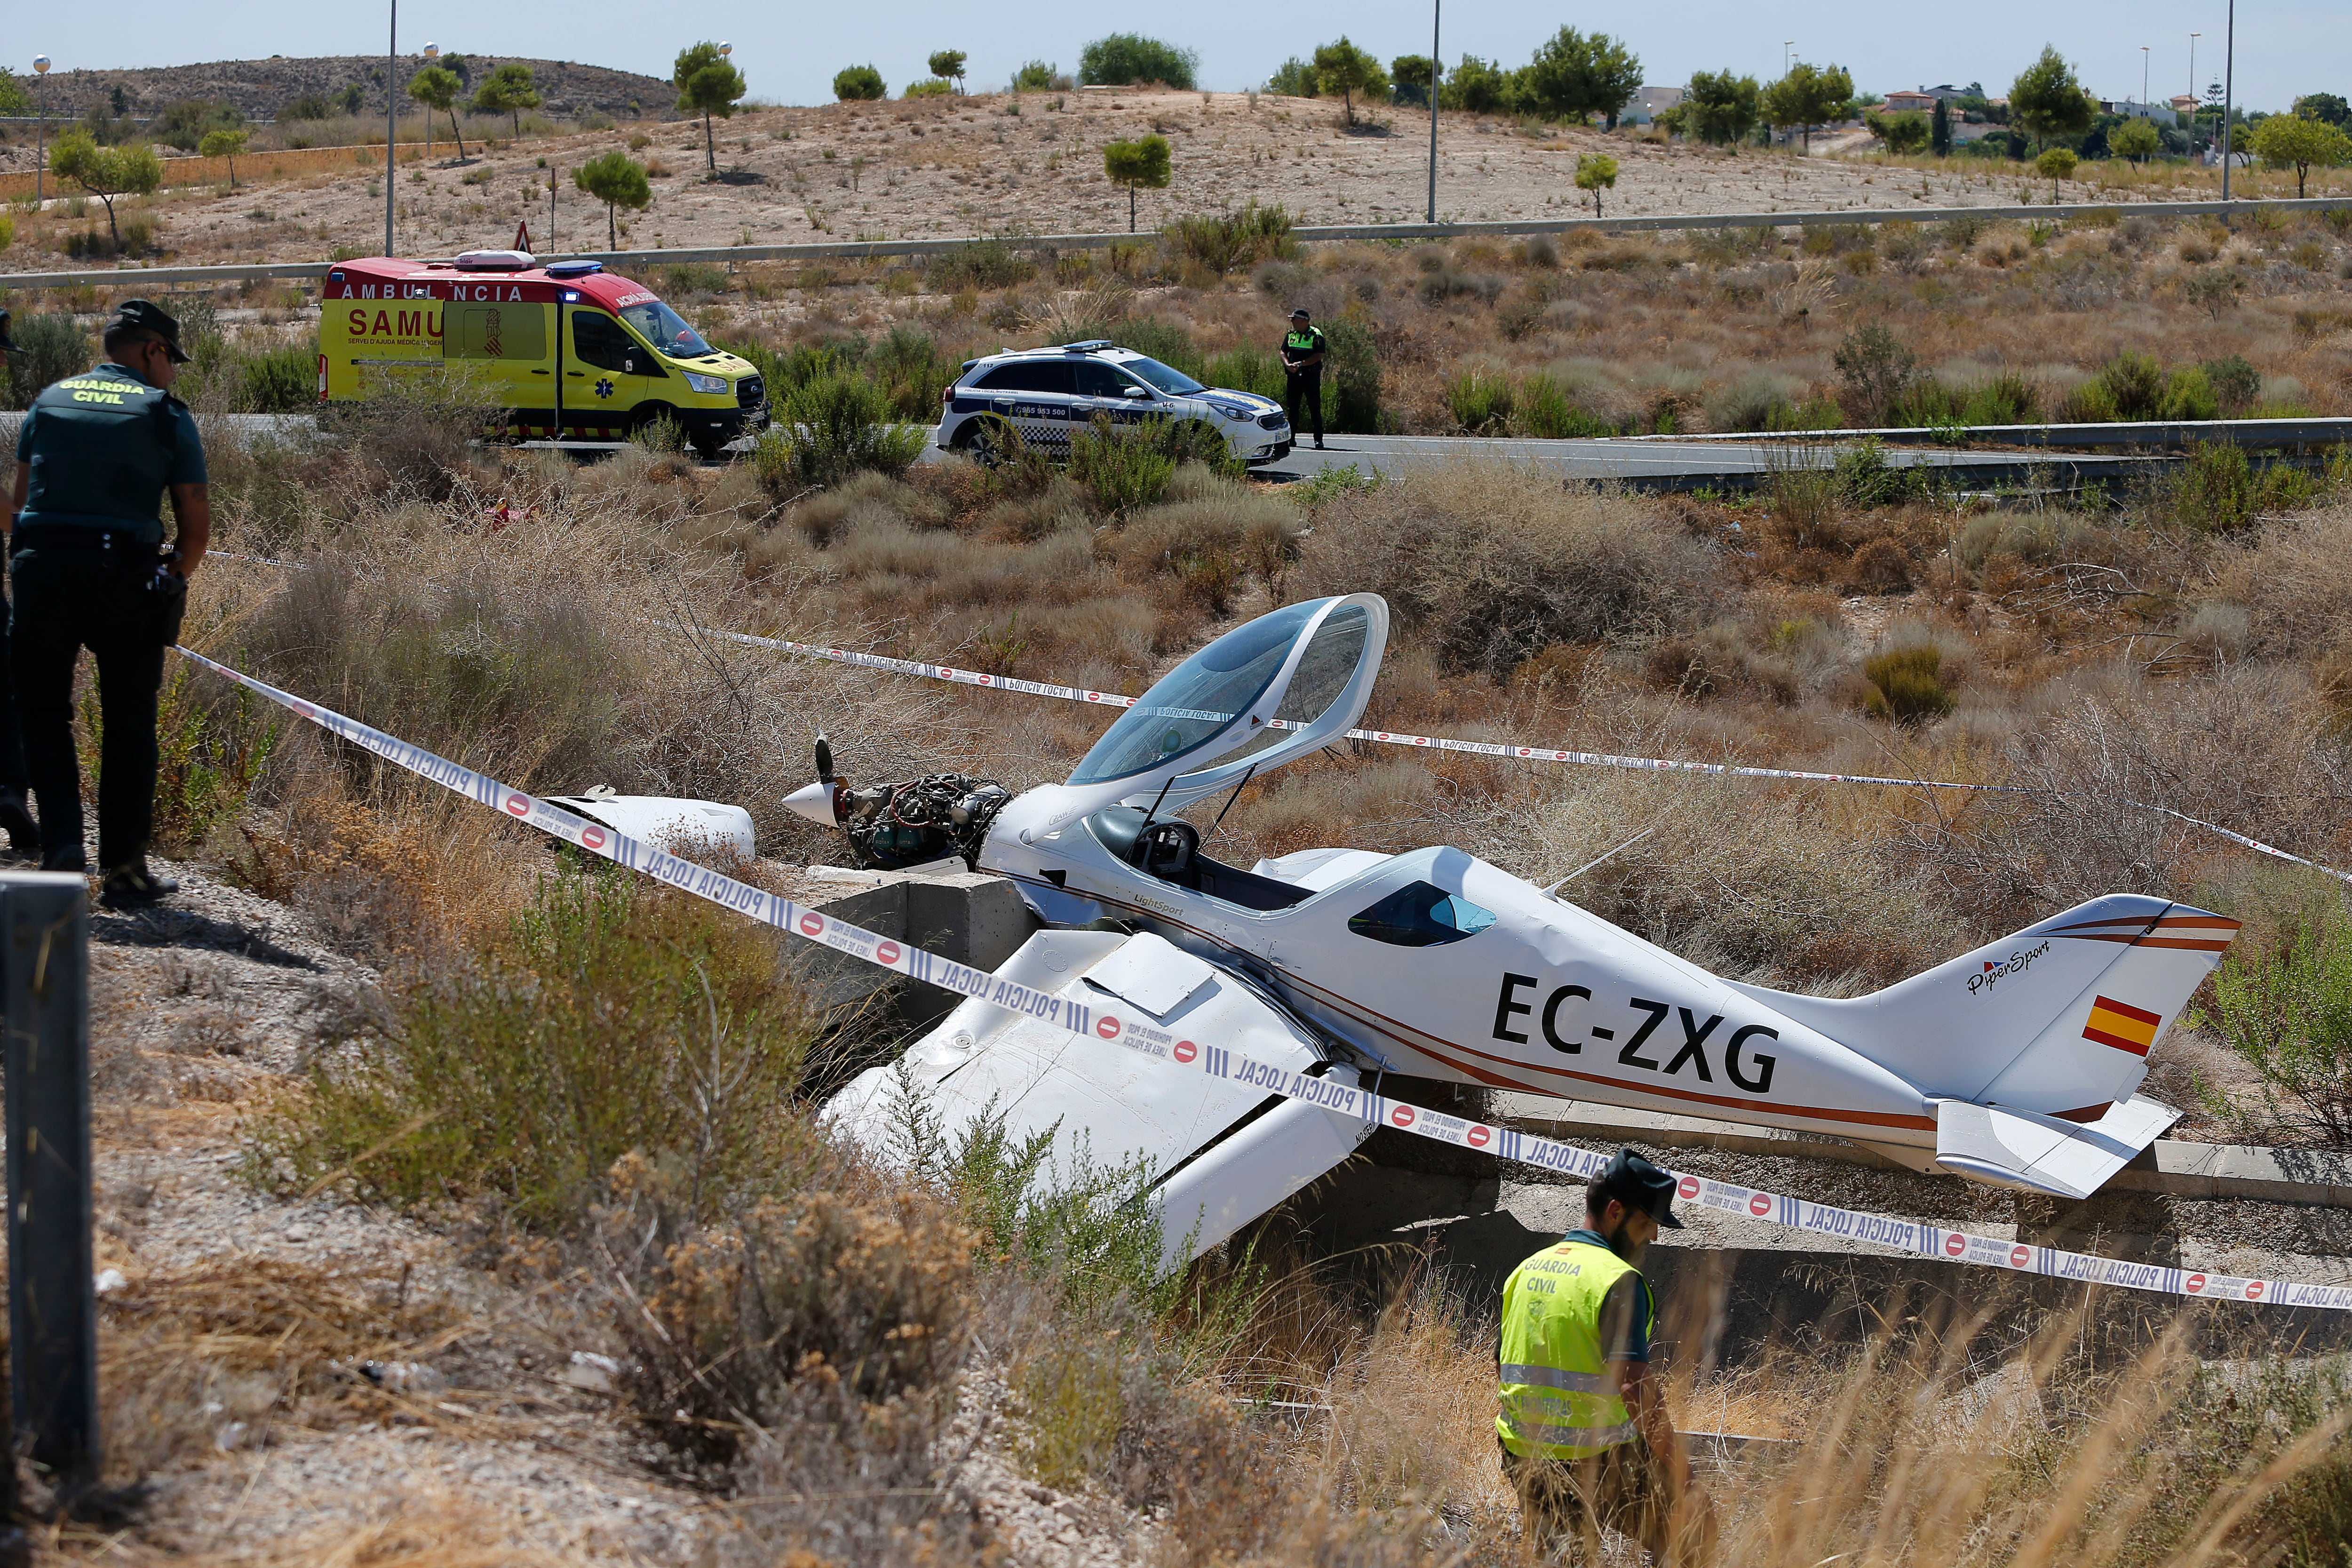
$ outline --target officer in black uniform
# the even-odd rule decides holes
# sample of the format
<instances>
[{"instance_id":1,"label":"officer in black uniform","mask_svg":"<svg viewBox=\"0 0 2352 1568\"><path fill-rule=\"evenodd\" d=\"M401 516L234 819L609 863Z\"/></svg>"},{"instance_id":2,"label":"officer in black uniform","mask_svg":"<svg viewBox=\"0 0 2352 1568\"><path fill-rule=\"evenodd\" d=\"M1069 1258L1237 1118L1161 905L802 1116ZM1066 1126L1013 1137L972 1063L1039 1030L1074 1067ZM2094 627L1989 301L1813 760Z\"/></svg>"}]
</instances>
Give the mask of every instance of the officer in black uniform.
<instances>
[{"instance_id":1,"label":"officer in black uniform","mask_svg":"<svg viewBox=\"0 0 2352 1568\"><path fill-rule=\"evenodd\" d=\"M39 855L39 833L26 802L29 786L4 641L0 641L0 827L5 830L11 852L23 858ZM9 355L17 351L10 333L11 311L0 308L0 374L6 373ZM5 626L7 612L5 590L0 590L0 626Z\"/></svg>"},{"instance_id":2,"label":"officer in black uniform","mask_svg":"<svg viewBox=\"0 0 2352 1568\"><path fill-rule=\"evenodd\" d=\"M1309 311L1302 307L1291 311L1289 329L1281 346L1286 373L1285 402L1296 442L1305 432L1300 405L1311 414L1316 448L1325 447L1320 376L1328 345L1323 332L1312 325Z\"/></svg>"},{"instance_id":3,"label":"officer in black uniform","mask_svg":"<svg viewBox=\"0 0 2352 1568\"><path fill-rule=\"evenodd\" d=\"M148 300L121 304L103 332L104 362L39 393L20 428L10 544L15 602L8 630L26 761L37 807L44 868L86 871L79 768L71 733L73 681L79 650L87 647L96 658L102 721L99 847L102 904L117 909L147 905L178 889L146 868L158 761L157 709L164 649L177 638L186 579L207 550L210 524L205 459L194 416L168 389L184 362L175 319ZM159 510L168 491L177 522L177 542L166 551Z\"/></svg>"}]
</instances>

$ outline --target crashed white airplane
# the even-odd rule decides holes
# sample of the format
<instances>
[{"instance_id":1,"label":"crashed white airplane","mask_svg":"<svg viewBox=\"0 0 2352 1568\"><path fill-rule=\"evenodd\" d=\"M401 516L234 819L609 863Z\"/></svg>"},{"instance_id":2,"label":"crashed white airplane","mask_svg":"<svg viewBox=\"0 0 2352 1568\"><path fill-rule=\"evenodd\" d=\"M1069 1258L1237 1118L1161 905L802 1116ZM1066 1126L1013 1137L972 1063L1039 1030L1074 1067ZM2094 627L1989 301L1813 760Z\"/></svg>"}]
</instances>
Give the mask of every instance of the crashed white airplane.
<instances>
[{"instance_id":1,"label":"crashed white airplane","mask_svg":"<svg viewBox=\"0 0 2352 1568\"><path fill-rule=\"evenodd\" d=\"M1019 795L953 774L856 791L827 775L788 803L814 819L844 826L872 861L903 865L960 850L980 869L1010 877L1050 929L1033 936L1000 973L1102 1009L1112 996L1207 1047L1352 1082L1391 1073L1844 1137L1914 1168L2064 1197L2087 1197L2179 1114L2137 1093L2152 1047L2228 947L2238 922L2154 897L2105 896L1868 996L1838 1000L1770 990L1717 977L1460 849L1435 847L1397 855L1319 847L1237 868L1202 853L1201 829L1173 814L1339 739L1361 716L1385 650L1389 610L1378 595L1356 595L1287 605L1219 637L1157 683L1108 731L1066 782ZM1359 1121L1161 1063L969 999L909 1049L905 1066L950 1126L999 1113L1015 1133L1054 1130L1058 1157L1148 1158L1156 1171L1171 1257L1206 1249L1338 1163L1372 1130ZM898 1072L877 1068L840 1094L830 1114L878 1134L889 1114Z\"/></svg>"}]
</instances>

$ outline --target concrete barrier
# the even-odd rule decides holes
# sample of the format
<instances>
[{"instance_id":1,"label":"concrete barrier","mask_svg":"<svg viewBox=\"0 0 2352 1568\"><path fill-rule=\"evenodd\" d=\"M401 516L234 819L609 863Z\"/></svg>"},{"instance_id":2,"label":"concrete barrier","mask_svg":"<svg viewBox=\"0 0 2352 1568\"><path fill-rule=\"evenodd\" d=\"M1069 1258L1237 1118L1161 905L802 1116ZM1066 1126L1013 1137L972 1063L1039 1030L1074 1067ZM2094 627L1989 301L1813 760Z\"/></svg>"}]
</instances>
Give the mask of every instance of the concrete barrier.
<instances>
[{"instance_id":1,"label":"concrete barrier","mask_svg":"<svg viewBox=\"0 0 2352 1568\"><path fill-rule=\"evenodd\" d=\"M794 885L790 896L824 913L973 967L993 972L1041 925L1007 879L971 872L954 860L942 867L892 872L816 867L784 873ZM956 994L914 982L819 945L791 941L785 948L787 964L818 1006L834 1015L886 1007L910 1026L938 1018L961 999Z\"/></svg>"}]
</instances>

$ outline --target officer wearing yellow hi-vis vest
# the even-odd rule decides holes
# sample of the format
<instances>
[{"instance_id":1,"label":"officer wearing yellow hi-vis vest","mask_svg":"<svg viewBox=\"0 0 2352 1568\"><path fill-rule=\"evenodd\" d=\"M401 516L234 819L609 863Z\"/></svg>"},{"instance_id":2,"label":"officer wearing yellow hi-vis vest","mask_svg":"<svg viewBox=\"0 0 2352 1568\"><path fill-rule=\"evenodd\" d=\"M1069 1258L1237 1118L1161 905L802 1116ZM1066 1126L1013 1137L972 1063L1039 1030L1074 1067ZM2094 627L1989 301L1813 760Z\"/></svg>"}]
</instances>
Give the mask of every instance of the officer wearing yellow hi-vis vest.
<instances>
[{"instance_id":1,"label":"officer wearing yellow hi-vis vest","mask_svg":"<svg viewBox=\"0 0 2352 1568\"><path fill-rule=\"evenodd\" d=\"M1539 1542L1565 1534L1595 1557L1601 1527L1636 1540L1660 1564L1696 1565L1712 1552L1712 1521L1648 1367L1656 1303L1638 1264L1660 1226L1681 1227L1672 1210L1674 1176L1631 1151L1622 1151L1588 1188L1586 1226L1519 1265L1505 1287L1499 1350L1500 1410L1496 1425L1505 1469L1519 1497L1525 1529Z\"/></svg>"}]
</instances>

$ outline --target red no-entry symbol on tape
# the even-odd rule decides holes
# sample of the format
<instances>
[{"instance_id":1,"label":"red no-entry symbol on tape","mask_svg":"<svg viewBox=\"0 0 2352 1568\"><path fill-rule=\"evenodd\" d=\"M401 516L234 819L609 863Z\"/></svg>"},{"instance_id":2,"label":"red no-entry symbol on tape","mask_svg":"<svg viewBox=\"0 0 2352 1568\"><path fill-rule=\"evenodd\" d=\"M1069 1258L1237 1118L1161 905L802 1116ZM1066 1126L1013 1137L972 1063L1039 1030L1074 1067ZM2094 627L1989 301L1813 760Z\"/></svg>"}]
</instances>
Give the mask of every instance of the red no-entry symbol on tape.
<instances>
[{"instance_id":1,"label":"red no-entry symbol on tape","mask_svg":"<svg viewBox=\"0 0 2352 1568\"><path fill-rule=\"evenodd\" d=\"M593 826L583 829L580 838L583 847L593 850L601 850L606 843L606 835L603 829Z\"/></svg>"},{"instance_id":2,"label":"red no-entry symbol on tape","mask_svg":"<svg viewBox=\"0 0 2352 1568\"><path fill-rule=\"evenodd\" d=\"M1681 1196L1686 1200L1696 1199L1700 1191L1700 1184L1696 1177L1685 1176L1678 1184L1678 1190Z\"/></svg>"},{"instance_id":3,"label":"red no-entry symbol on tape","mask_svg":"<svg viewBox=\"0 0 2352 1568\"><path fill-rule=\"evenodd\" d=\"M2013 1247L2010 1259L2013 1268L2027 1268L2032 1257L2031 1248L2022 1244Z\"/></svg>"},{"instance_id":4,"label":"red no-entry symbol on tape","mask_svg":"<svg viewBox=\"0 0 2352 1568\"><path fill-rule=\"evenodd\" d=\"M2200 1273L2193 1273L2186 1279L2185 1287L2187 1292L2194 1294L2203 1292L2208 1283L2207 1277Z\"/></svg>"},{"instance_id":5,"label":"red no-entry symbol on tape","mask_svg":"<svg viewBox=\"0 0 2352 1568\"><path fill-rule=\"evenodd\" d=\"M1097 1022L1096 1030L1098 1035L1107 1040L1115 1038L1121 1033L1122 1026L1116 1017L1107 1016Z\"/></svg>"},{"instance_id":6,"label":"red no-entry symbol on tape","mask_svg":"<svg viewBox=\"0 0 2352 1568\"><path fill-rule=\"evenodd\" d=\"M1477 1125L1471 1128L1467 1134L1467 1141L1473 1147L1483 1148L1491 1141L1492 1134L1490 1129L1484 1125Z\"/></svg>"},{"instance_id":7,"label":"red no-entry symbol on tape","mask_svg":"<svg viewBox=\"0 0 2352 1568\"><path fill-rule=\"evenodd\" d=\"M799 923L800 929L804 935L814 937L820 936L824 929L825 923L824 917L812 911L803 913Z\"/></svg>"},{"instance_id":8,"label":"red no-entry symbol on tape","mask_svg":"<svg viewBox=\"0 0 2352 1568\"><path fill-rule=\"evenodd\" d=\"M1179 1040L1173 1049L1174 1058L1181 1063L1190 1063L1197 1058L1199 1048L1195 1043L1189 1040Z\"/></svg>"},{"instance_id":9,"label":"red no-entry symbol on tape","mask_svg":"<svg viewBox=\"0 0 2352 1568\"><path fill-rule=\"evenodd\" d=\"M1391 1119L1393 1124L1401 1128L1411 1126L1414 1119L1415 1113L1412 1108L1408 1106L1397 1106L1391 1114Z\"/></svg>"},{"instance_id":10,"label":"red no-entry symbol on tape","mask_svg":"<svg viewBox=\"0 0 2352 1568\"><path fill-rule=\"evenodd\" d=\"M1966 1249L1965 1238L1957 1232L1947 1237L1944 1245L1944 1248L1948 1255L1956 1258L1962 1256Z\"/></svg>"},{"instance_id":11,"label":"red no-entry symbol on tape","mask_svg":"<svg viewBox=\"0 0 2352 1568\"><path fill-rule=\"evenodd\" d=\"M885 940L877 947L877 955L880 962L886 964L897 964L901 955L901 950L896 942Z\"/></svg>"},{"instance_id":12,"label":"red no-entry symbol on tape","mask_svg":"<svg viewBox=\"0 0 2352 1568\"><path fill-rule=\"evenodd\" d=\"M2249 1280L2246 1285L2244 1294L2249 1300L2260 1299L2265 1286L2262 1280Z\"/></svg>"},{"instance_id":13,"label":"red no-entry symbol on tape","mask_svg":"<svg viewBox=\"0 0 2352 1568\"><path fill-rule=\"evenodd\" d=\"M518 817L529 816L530 807L529 798L518 794L509 795L504 804L504 809L509 814Z\"/></svg>"},{"instance_id":14,"label":"red no-entry symbol on tape","mask_svg":"<svg viewBox=\"0 0 2352 1568\"><path fill-rule=\"evenodd\" d=\"M1752 1215L1759 1216L1764 1216L1769 1213L1772 1205L1770 1195L1763 1193L1757 1193L1751 1195L1748 1205Z\"/></svg>"}]
</instances>

